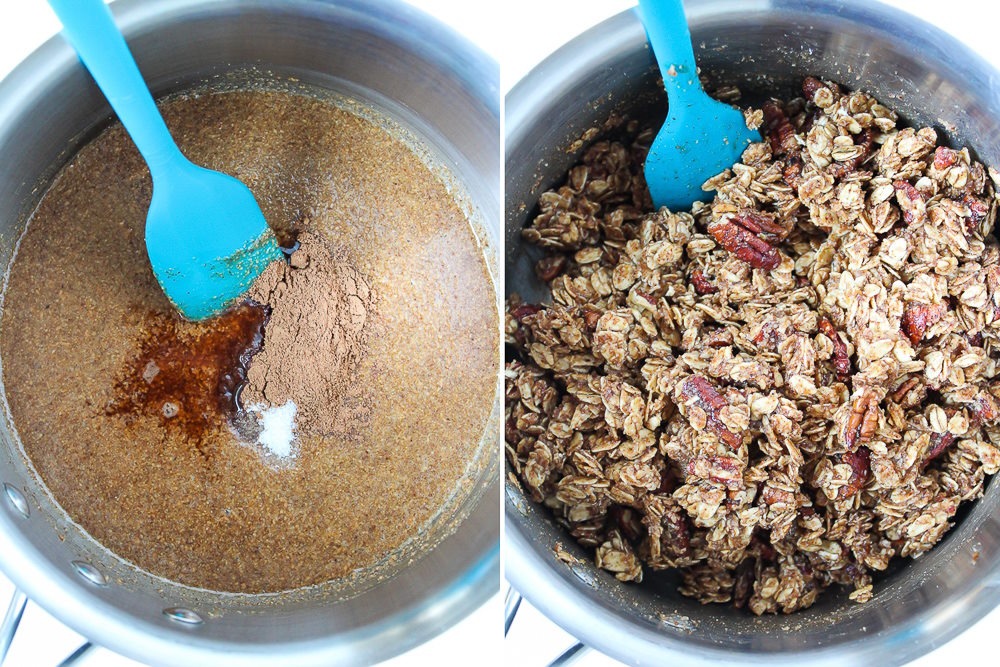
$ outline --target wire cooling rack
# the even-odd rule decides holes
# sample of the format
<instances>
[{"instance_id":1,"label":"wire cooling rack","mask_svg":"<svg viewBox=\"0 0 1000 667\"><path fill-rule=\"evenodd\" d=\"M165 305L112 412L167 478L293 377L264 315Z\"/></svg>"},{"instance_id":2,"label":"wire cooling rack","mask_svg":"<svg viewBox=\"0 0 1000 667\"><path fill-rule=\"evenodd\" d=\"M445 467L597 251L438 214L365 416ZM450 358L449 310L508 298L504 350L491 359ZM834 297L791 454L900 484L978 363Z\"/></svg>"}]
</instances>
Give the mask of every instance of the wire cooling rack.
<instances>
[{"instance_id":1,"label":"wire cooling rack","mask_svg":"<svg viewBox=\"0 0 1000 667\"><path fill-rule=\"evenodd\" d=\"M0 667L4 664L10 647L19 628L28 599L27 595L22 591L15 588L2 622L0 626ZM59 663L57 667L69 667L77 664L91 653L96 647L91 642L86 641Z\"/></svg>"}]
</instances>

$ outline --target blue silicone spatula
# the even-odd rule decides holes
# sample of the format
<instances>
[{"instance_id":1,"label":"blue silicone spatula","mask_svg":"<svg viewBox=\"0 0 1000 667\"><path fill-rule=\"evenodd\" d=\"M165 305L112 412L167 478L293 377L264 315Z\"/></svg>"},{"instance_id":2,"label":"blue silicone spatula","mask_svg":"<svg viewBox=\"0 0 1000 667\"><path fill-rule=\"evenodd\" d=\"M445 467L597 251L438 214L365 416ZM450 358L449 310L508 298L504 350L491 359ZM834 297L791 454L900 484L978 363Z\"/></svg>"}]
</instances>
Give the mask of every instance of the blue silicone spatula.
<instances>
[{"instance_id":1,"label":"blue silicone spatula","mask_svg":"<svg viewBox=\"0 0 1000 667\"><path fill-rule=\"evenodd\" d=\"M672 210L687 210L694 201L706 201L712 198L712 193L703 191L700 186L708 179L736 163L749 143L762 140L759 133L746 127L744 116L740 111L707 95L702 88L698 77L691 39L684 11L682 0L639 0L639 12L661 72L668 97L668 114L651 147L645 162L645 177L653 202L657 208L665 206Z\"/></svg>"},{"instance_id":2,"label":"blue silicone spatula","mask_svg":"<svg viewBox=\"0 0 1000 667\"><path fill-rule=\"evenodd\" d=\"M144 231L151 268L166 295L185 317L196 321L216 314L238 299L270 262L283 256L250 190L236 178L192 164L177 148L106 5L100 0L48 0L63 25L63 33L94 78L147 163L153 180L153 193Z\"/></svg>"}]
</instances>

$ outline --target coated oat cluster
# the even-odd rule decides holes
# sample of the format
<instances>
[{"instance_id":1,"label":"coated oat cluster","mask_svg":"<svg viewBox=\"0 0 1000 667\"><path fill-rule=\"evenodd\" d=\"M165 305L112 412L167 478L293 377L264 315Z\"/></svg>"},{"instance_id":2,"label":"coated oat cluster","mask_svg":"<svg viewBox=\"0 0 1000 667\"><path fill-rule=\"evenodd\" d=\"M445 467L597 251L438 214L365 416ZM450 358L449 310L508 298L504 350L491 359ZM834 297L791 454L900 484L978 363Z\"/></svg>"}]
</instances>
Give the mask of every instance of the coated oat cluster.
<instances>
[{"instance_id":1,"label":"coated oat cluster","mask_svg":"<svg viewBox=\"0 0 1000 667\"><path fill-rule=\"evenodd\" d=\"M834 583L852 586L851 598L861 603L873 597L872 576L896 557L916 557L932 548L947 531L960 504L982 496L985 476L1000 470L997 360L1000 355L1000 249L992 234L999 174L970 159L969 151L940 146L934 129L897 128L897 115L868 95L810 77L803 82L803 97L746 111L748 126L760 127L768 140L748 146L740 162L703 185L717 194L710 204L696 204L690 212L653 211L641 169L653 133L631 121L622 128L624 140L595 142L559 189L542 194L539 212L522 236L548 252L536 269L551 289L551 304L527 304L513 294L507 304L505 334L515 358L506 365L506 445L511 468L532 497L548 506L581 544L594 549L596 564L625 581L641 582L645 570L680 569L682 593L707 602L731 603L760 614L803 610Z\"/></svg>"}]
</instances>

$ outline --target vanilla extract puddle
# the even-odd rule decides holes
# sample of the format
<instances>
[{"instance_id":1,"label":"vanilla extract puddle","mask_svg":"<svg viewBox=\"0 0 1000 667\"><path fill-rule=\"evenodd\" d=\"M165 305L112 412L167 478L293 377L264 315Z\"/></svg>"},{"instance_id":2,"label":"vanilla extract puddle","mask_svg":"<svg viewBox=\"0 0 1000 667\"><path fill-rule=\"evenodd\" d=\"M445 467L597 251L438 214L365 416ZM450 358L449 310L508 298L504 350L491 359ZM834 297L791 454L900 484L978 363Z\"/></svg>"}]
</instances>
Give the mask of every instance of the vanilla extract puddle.
<instances>
[{"instance_id":1,"label":"vanilla extract puddle","mask_svg":"<svg viewBox=\"0 0 1000 667\"><path fill-rule=\"evenodd\" d=\"M151 311L144 316L138 354L125 365L116 380L114 396L106 407L107 414L121 416L128 424L140 416L155 417L166 431L178 433L205 458L211 455L211 439L206 437L217 429L219 424L234 418L239 409L238 394L246 382L247 369L254 354L260 351L270 310L268 306L248 301L199 324L187 322L174 313Z\"/></svg>"},{"instance_id":2,"label":"vanilla extract puddle","mask_svg":"<svg viewBox=\"0 0 1000 667\"><path fill-rule=\"evenodd\" d=\"M302 95L249 91L182 97L161 105L167 124L184 153L195 162L236 176L249 186L288 256L265 270L243 304L203 323L188 322L175 315L148 266L143 229L152 187L143 161L120 126L114 125L80 150L49 186L25 231L9 273L0 330L3 382L12 419L38 475L70 517L110 550L150 572L188 585L233 592L279 591L331 581L378 562L420 532L454 494L477 452L496 394L499 331L495 291L471 227L444 184L405 144L382 127L325 101ZM242 433L239 421L250 413L251 430ZM295 464L272 465L288 453Z\"/></svg>"},{"instance_id":3,"label":"vanilla extract puddle","mask_svg":"<svg viewBox=\"0 0 1000 667\"><path fill-rule=\"evenodd\" d=\"M106 408L108 414L121 416L127 420L138 414L158 416L165 429L180 431L189 444L206 457L212 455L205 436L223 422L228 423L239 439L251 445L260 444L266 452L287 460L291 453L291 442L294 437L294 402L273 408L258 404L247 408L239 398L247 383L247 372L251 360L263 347L264 331L271 313L269 305L247 299L196 325L176 314L151 311L145 315L140 351L121 371L116 382L116 395ZM286 262L300 246L295 230L282 233L279 246ZM276 420L284 424L275 431Z\"/></svg>"}]
</instances>

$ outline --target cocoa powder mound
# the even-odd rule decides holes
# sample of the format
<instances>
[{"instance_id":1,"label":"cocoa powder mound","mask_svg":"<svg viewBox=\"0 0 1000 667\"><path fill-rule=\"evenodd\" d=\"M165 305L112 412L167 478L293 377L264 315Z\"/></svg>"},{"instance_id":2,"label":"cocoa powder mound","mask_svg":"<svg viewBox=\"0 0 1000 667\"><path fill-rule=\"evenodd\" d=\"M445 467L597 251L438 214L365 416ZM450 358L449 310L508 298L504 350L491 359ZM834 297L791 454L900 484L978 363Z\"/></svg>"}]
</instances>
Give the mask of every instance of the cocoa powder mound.
<instances>
[{"instance_id":1,"label":"cocoa powder mound","mask_svg":"<svg viewBox=\"0 0 1000 667\"><path fill-rule=\"evenodd\" d=\"M269 408L293 401L298 409L297 423L299 435L325 435L348 432L357 428L367 412L366 407L358 404L353 374L364 355L367 323L376 297L361 275L351 267L334 262L320 238L305 231L299 237L299 248L293 252L288 263L274 261L261 275L248 293L249 298L270 307L271 313L264 331L263 348L251 361L241 402L245 406L261 404Z\"/></svg>"}]
</instances>

